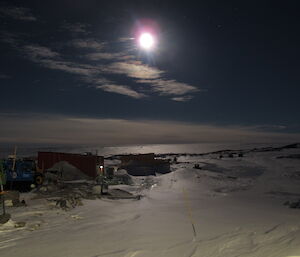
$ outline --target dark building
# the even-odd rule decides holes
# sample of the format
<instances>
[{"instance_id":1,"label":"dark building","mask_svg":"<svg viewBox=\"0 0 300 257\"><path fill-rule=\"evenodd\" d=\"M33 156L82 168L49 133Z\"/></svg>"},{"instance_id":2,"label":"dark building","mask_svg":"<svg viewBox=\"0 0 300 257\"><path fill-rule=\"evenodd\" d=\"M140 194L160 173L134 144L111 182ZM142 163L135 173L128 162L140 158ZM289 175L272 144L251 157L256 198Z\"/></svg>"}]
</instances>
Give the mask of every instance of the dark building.
<instances>
[{"instance_id":1,"label":"dark building","mask_svg":"<svg viewBox=\"0 0 300 257\"><path fill-rule=\"evenodd\" d=\"M156 175L156 173L166 173L170 172L170 164L169 160L155 159L155 155L154 153L151 153L147 154L127 155L123 155L120 157L121 163L121 168L123 168L127 170L128 174L135 176L141 176Z\"/></svg>"}]
</instances>

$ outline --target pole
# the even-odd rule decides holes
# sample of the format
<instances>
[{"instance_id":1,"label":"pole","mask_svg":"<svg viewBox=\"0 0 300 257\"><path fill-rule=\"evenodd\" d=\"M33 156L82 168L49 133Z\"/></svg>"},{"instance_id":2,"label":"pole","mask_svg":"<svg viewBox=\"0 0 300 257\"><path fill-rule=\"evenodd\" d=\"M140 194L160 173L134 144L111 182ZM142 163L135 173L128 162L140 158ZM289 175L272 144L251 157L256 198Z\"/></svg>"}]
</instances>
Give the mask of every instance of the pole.
<instances>
[{"instance_id":1,"label":"pole","mask_svg":"<svg viewBox=\"0 0 300 257\"><path fill-rule=\"evenodd\" d=\"M7 214L6 213L5 206L5 202L4 191L3 187L2 178L0 174L0 186L1 190L0 194L1 194L2 205L3 211L3 215Z\"/></svg>"},{"instance_id":2,"label":"pole","mask_svg":"<svg viewBox=\"0 0 300 257\"><path fill-rule=\"evenodd\" d=\"M16 155L17 151L17 147L16 145L14 149L13 162L13 166L12 169L14 173L16 162L16 157L17 159Z\"/></svg>"}]
</instances>

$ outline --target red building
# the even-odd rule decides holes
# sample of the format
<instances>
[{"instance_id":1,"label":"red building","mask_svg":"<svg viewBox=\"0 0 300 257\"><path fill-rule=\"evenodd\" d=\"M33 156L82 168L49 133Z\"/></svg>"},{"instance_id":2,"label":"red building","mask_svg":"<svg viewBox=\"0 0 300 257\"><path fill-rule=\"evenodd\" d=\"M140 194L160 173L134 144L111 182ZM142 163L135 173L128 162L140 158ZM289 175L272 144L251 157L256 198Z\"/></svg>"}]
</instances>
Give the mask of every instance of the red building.
<instances>
[{"instance_id":1,"label":"red building","mask_svg":"<svg viewBox=\"0 0 300 257\"><path fill-rule=\"evenodd\" d=\"M73 154L69 153L49 152L38 152L38 167L43 171L48 169L52 167L57 163L64 161L67 162L75 167L85 174L90 177L95 178L101 169L103 170L104 168L104 157L90 154Z\"/></svg>"}]
</instances>

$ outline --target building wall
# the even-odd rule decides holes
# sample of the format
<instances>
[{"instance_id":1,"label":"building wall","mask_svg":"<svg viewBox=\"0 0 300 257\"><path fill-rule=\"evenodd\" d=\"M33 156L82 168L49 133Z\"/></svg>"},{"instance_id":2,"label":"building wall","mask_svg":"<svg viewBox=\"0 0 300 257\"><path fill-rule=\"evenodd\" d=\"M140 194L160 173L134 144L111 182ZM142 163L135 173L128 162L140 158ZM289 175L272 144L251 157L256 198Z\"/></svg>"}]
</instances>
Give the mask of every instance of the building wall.
<instances>
[{"instance_id":1,"label":"building wall","mask_svg":"<svg viewBox=\"0 0 300 257\"><path fill-rule=\"evenodd\" d=\"M104 166L104 157L102 156L89 155L73 154L68 153L46 152L38 152L38 167L43 170L46 170L50 168L55 164L62 161L65 161L69 163L77 168L88 176L91 177L95 178L97 175L98 170L97 166L101 165Z\"/></svg>"},{"instance_id":2,"label":"building wall","mask_svg":"<svg viewBox=\"0 0 300 257\"><path fill-rule=\"evenodd\" d=\"M125 164L131 161L137 161L143 163L149 163L154 162L155 156L155 154L154 153L151 153L147 154L142 154L132 155L134 154L124 155L120 157L122 164Z\"/></svg>"}]
</instances>

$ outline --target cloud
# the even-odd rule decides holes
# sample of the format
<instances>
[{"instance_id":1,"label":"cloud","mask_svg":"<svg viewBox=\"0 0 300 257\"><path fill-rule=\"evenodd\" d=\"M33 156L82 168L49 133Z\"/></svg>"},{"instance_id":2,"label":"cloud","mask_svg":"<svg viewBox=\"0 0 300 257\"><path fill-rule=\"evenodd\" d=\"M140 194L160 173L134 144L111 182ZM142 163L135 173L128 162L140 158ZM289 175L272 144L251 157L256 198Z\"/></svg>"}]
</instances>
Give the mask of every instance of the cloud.
<instances>
[{"instance_id":1,"label":"cloud","mask_svg":"<svg viewBox=\"0 0 300 257\"><path fill-rule=\"evenodd\" d=\"M114 146L115 145L157 144L186 143L216 142L214 143L234 142L238 143L242 140L244 142L255 143L292 142L300 140L300 134L292 134L261 132L254 130L250 127L223 127L211 125L186 123L171 121L143 120L107 119L99 119L75 117L58 116L54 115L49 116L34 114L23 115L25 114L16 115L0 114L1 121L0 132L0 142L21 143L73 144L97 144Z\"/></svg>"},{"instance_id":2,"label":"cloud","mask_svg":"<svg viewBox=\"0 0 300 257\"><path fill-rule=\"evenodd\" d=\"M0 16L2 16L12 18L17 20L28 21L34 21L38 20L31 14L31 10L28 8L20 7L8 6L4 6L0 8Z\"/></svg>"},{"instance_id":3,"label":"cloud","mask_svg":"<svg viewBox=\"0 0 300 257\"><path fill-rule=\"evenodd\" d=\"M88 27L90 27L86 24L77 22L78 23L72 23L64 22L61 26L62 29L67 30L74 33L82 33L87 34L88 32Z\"/></svg>"},{"instance_id":4,"label":"cloud","mask_svg":"<svg viewBox=\"0 0 300 257\"><path fill-rule=\"evenodd\" d=\"M58 70L73 74L80 75L82 80L88 83L92 84L98 89L108 92L115 93L128 96L133 98L138 99L145 97L145 95L134 90L127 86L119 85L111 81L104 78L100 76L100 70L96 67L91 65L61 60L57 59L60 55L49 48L41 46L35 45L28 45L24 47L25 52L30 59L35 62L44 67L55 70Z\"/></svg>"},{"instance_id":5,"label":"cloud","mask_svg":"<svg viewBox=\"0 0 300 257\"><path fill-rule=\"evenodd\" d=\"M54 51L47 47L36 45L27 45L23 47L23 50L30 60L37 63L42 66L50 69L57 70L79 75L86 76L90 76L99 73L99 72L94 66L86 64L82 64L74 62L62 60L59 58L60 54Z\"/></svg>"},{"instance_id":6,"label":"cloud","mask_svg":"<svg viewBox=\"0 0 300 257\"><path fill-rule=\"evenodd\" d=\"M159 78L164 72L156 68L151 67L143 64L139 61L136 61L132 62L114 62L108 65L102 67L101 69L103 72L128 75L128 77L142 79L152 79Z\"/></svg>"},{"instance_id":7,"label":"cloud","mask_svg":"<svg viewBox=\"0 0 300 257\"><path fill-rule=\"evenodd\" d=\"M120 42L128 42L134 40L134 38L130 37L122 37L117 40Z\"/></svg>"},{"instance_id":8,"label":"cloud","mask_svg":"<svg viewBox=\"0 0 300 257\"><path fill-rule=\"evenodd\" d=\"M83 79L88 83L91 83L95 88L100 89L107 92L119 94L128 96L136 99L140 99L146 97L147 95L138 92L129 87L124 85L120 85L115 83L114 82L102 77L96 76L98 77L87 77Z\"/></svg>"},{"instance_id":9,"label":"cloud","mask_svg":"<svg viewBox=\"0 0 300 257\"><path fill-rule=\"evenodd\" d=\"M137 80L138 83L143 83L150 84L152 87L154 91L158 92L162 95L183 95L189 93L193 93L199 91L199 89L186 83L178 82L175 80L155 79L151 80ZM186 96L185 101L189 100ZM181 98L176 98L179 99Z\"/></svg>"},{"instance_id":10,"label":"cloud","mask_svg":"<svg viewBox=\"0 0 300 257\"><path fill-rule=\"evenodd\" d=\"M117 93L133 97L137 99L145 96L145 95L134 90L127 86L119 85L118 87L115 82L107 84L107 81L99 86L102 81L101 77L97 82L97 76L101 76L108 73L125 75L131 78L139 79L137 83L149 84L154 92L158 92L162 95L182 95L199 91L196 87L173 80L166 80L161 78L161 75L165 72L155 68L145 65L138 61L115 62L105 65L95 66L87 64L82 64L74 62L59 60L55 58L60 56L59 54L46 47L36 46L29 45L24 47L31 59L41 65L50 69L60 70L66 72L85 76L83 79L88 82L97 84L96 88L109 92ZM115 58L120 58L123 54L114 53L94 53L89 57L101 57L109 60ZM193 97L189 96L183 96L181 97L175 97L171 99L180 102L188 101ZM98 47L92 43L89 46L86 41L79 44L83 43L83 47Z\"/></svg>"},{"instance_id":11,"label":"cloud","mask_svg":"<svg viewBox=\"0 0 300 257\"><path fill-rule=\"evenodd\" d=\"M92 61L107 60L129 60L134 58L134 56L130 55L125 54L127 53L119 53L101 52L96 52L98 53L94 53L86 54L85 56L86 58Z\"/></svg>"},{"instance_id":12,"label":"cloud","mask_svg":"<svg viewBox=\"0 0 300 257\"><path fill-rule=\"evenodd\" d=\"M105 73L122 74L127 76L131 78L138 79L136 82L149 85L152 87L152 91L160 93L160 95L174 95L179 96L194 93L200 91L197 87L184 83L176 81L177 80L164 79L163 76L165 72L159 69L146 65L139 61L126 61L122 62L121 61L117 62L113 62L110 64L101 67L101 71ZM189 101L193 96L183 96L181 97L175 97L171 99L179 102ZM114 58L110 54L108 57ZM97 54L94 55L97 56ZM98 55L101 56L101 54Z\"/></svg>"},{"instance_id":13,"label":"cloud","mask_svg":"<svg viewBox=\"0 0 300 257\"><path fill-rule=\"evenodd\" d=\"M112 53L102 52L100 53L93 53L85 55L86 58L90 60L95 61L103 59L108 60L112 60L120 57L121 55L118 53Z\"/></svg>"},{"instance_id":14,"label":"cloud","mask_svg":"<svg viewBox=\"0 0 300 257\"><path fill-rule=\"evenodd\" d=\"M144 97L147 96L134 90L126 86L121 85L109 84L103 84L105 85L98 86L95 88L99 88L107 92L110 92L119 94L128 96L134 98L139 99Z\"/></svg>"},{"instance_id":15,"label":"cloud","mask_svg":"<svg viewBox=\"0 0 300 257\"><path fill-rule=\"evenodd\" d=\"M76 39L71 41L71 45L75 46L73 47L82 48L98 50L101 50L105 47L106 43L104 42L99 42L93 39L89 39L91 38L87 39Z\"/></svg>"},{"instance_id":16,"label":"cloud","mask_svg":"<svg viewBox=\"0 0 300 257\"><path fill-rule=\"evenodd\" d=\"M56 52L46 47L35 45L28 45L23 48L31 60L38 63L46 68L63 71L84 76L82 79L87 82L97 84L96 88L102 89L107 92L117 93L129 96L136 99L145 97L145 95L134 90L128 86L118 85L115 83L106 81L101 85L103 78L97 80L97 76L102 76L107 73L116 74L123 74L130 78L139 79L135 82L151 85L152 91L160 93L160 95L172 95L181 96L183 97L175 97L171 100L182 102L190 100L192 96L183 96L182 95L199 91L196 87L174 80L167 80L162 78L164 71L146 65L139 61L123 61L109 63L106 65L101 65L97 66L61 60L59 59L60 55ZM72 43L78 47L87 48L102 49L103 44L93 40L77 40ZM91 59L96 58L100 58L109 60L123 57L123 53L103 53L99 52L86 55Z\"/></svg>"},{"instance_id":17,"label":"cloud","mask_svg":"<svg viewBox=\"0 0 300 257\"><path fill-rule=\"evenodd\" d=\"M49 58L58 57L59 55L58 53L51 50L50 48L42 46L36 45L26 45L24 48L25 52L32 58Z\"/></svg>"},{"instance_id":18,"label":"cloud","mask_svg":"<svg viewBox=\"0 0 300 257\"><path fill-rule=\"evenodd\" d=\"M158 68L147 65L138 60L134 60L134 56L130 55L128 49L121 52L105 52L108 42L102 42L91 38L81 39L75 39L65 45L72 46L81 49L88 49L93 51L82 56L78 61L73 61L70 56L54 51L48 47L35 44L23 45L22 40L14 36L7 36L6 42L10 44L16 49L26 54L27 58L43 67L54 70L58 70L73 74L79 75L80 80L106 92L116 93L138 99L145 97L145 90L149 92L156 93L163 96L170 96L170 99L179 102L186 102L193 98L191 94L201 91L197 87L172 79L168 79L166 72ZM134 83L138 83L148 87L142 91L132 89L129 85L125 85L105 78L112 74L119 74L125 76ZM99 63L90 64L88 61L99 61Z\"/></svg>"},{"instance_id":19,"label":"cloud","mask_svg":"<svg viewBox=\"0 0 300 257\"><path fill-rule=\"evenodd\" d=\"M108 84L112 84L113 83L112 81L100 76L88 76L83 79L88 83L92 84L97 87L100 85Z\"/></svg>"},{"instance_id":20,"label":"cloud","mask_svg":"<svg viewBox=\"0 0 300 257\"><path fill-rule=\"evenodd\" d=\"M174 101L181 102L185 102L190 100L194 97L188 95L187 96L177 97L173 97L172 100Z\"/></svg>"},{"instance_id":21,"label":"cloud","mask_svg":"<svg viewBox=\"0 0 300 257\"><path fill-rule=\"evenodd\" d=\"M80 75L90 77L88 76L93 76L98 74L99 73L96 68L90 65L80 64L73 62L54 60L50 59L46 59L44 60L38 60L37 62L41 65L45 67L50 69L63 71L68 73Z\"/></svg>"},{"instance_id":22,"label":"cloud","mask_svg":"<svg viewBox=\"0 0 300 257\"><path fill-rule=\"evenodd\" d=\"M17 44L20 38L21 37L17 34L6 31L0 31L0 40L1 42L9 44L11 47L15 47Z\"/></svg>"},{"instance_id":23,"label":"cloud","mask_svg":"<svg viewBox=\"0 0 300 257\"><path fill-rule=\"evenodd\" d=\"M258 125L251 127L254 129L260 131L275 131L286 130L287 128L286 126L282 125L273 125L268 124L266 125Z\"/></svg>"}]
</instances>

